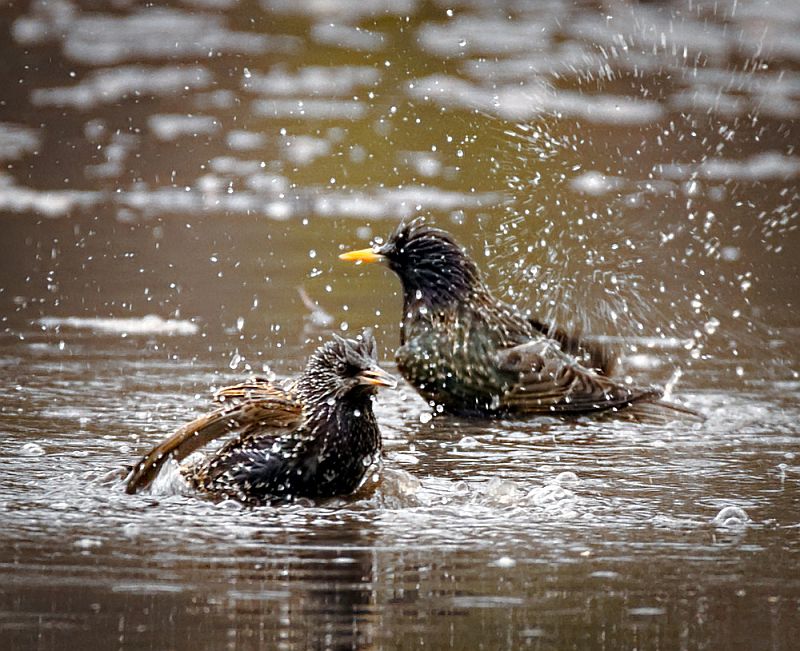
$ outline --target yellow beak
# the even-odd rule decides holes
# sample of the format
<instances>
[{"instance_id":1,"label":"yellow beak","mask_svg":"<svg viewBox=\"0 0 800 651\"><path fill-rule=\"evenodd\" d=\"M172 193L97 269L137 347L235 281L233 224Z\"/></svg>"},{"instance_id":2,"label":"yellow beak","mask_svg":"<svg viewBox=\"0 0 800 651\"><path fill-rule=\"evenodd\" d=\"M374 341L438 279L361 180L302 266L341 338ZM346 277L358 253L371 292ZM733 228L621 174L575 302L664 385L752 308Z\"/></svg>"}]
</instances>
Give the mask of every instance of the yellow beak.
<instances>
[{"instance_id":1,"label":"yellow beak","mask_svg":"<svg viewBox=\"0 0 800 651\"><path fill-rule=\"evenodd\" d=\"M382 254L377 253L371 248L364 248L366 249L356 250L340 254L339 259L352 262L361 263L370 263L383 261L385 258Z\"/></svg>"},{"instance_id":2,"label":"yellow beak","mask_svg":"<svg viewBox=\"0 0 800 651\"><path fill-rule=\"evenodd\" d=\"M379 367L376 366L360 372L358 375L359 381L363 384L392 388L396 388L397 382L392 376Z\"/></svg>"}]
</instances>

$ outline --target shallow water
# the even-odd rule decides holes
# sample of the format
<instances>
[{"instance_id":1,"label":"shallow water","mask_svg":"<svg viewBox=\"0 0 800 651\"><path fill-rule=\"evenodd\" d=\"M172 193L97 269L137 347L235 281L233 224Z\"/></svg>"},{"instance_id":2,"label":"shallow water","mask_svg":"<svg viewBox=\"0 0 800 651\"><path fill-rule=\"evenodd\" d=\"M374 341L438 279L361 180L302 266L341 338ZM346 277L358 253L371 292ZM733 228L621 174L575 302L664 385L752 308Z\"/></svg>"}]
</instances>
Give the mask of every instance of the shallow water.
<instances>
[{"instance_id":1,"label":"shallow water","mask_svg":"<svg viewBox=\"0 0 800 651\"><path fill-rule=\"evenodd\" d=\"M789 649L800 634L800 356L798 241L800 74L800 12L794 2L538 3L297 2L188 0L152 9L124 3L37 2L1 8L0 186L3 252L0 262L0 424L0 636L10 648L116 647L429 648ZM507 298L563 323L575 322L622 345L622 375L641 385L678 379L673 398L708 415L706 424L657 426L610 420L472 421L436 416L408 386L382 393L376 407L384 436L385 462L379 479L354 498L255 510L205 501L183 489L171 469L148 494L126 496L120 484L125 465L206 406L213 389L254 372L290 377L328 331L375 325L384 364L391 370L400 304L398 281L387 270L346 266L335 254L387 234L397 219L423 212L458 235Z\"/></svg>"},{"instance_id":2,"label":"shallow water","mask_svg":"<svg viewBox=\"0 0 800 651\"><path fill-rule=\"evenodd\" d=\"M127 497L122 491L120 466L205 405L204 388L238 377L206 354L190 361L166 360L149 337L88 336L63 330L63 350L48 336L33 333L23 342L5 337L1 359L15 379L2 390L6 438L3 448L3 630L16 646L57 647L68 639L79 645L177 647L263 644L292 646L416 646L421 643L464 648L479 646L593 647L602 638L606 646L784 648L797 627L798 490L797 432L799 383L764 379L737 386L719 381L726 375L715 368L692 376L680 397L710 417L702 427L676 424L667 428L611 421L468 422L444 417L421 423L425 405L407 390L385 393L376 408L384 430L386 457L382 480L355 498L277 508L249 509L203 501L163 481L151 493ZM173 345L191 347L190 335Z\"/></svg>"}]
</instances>

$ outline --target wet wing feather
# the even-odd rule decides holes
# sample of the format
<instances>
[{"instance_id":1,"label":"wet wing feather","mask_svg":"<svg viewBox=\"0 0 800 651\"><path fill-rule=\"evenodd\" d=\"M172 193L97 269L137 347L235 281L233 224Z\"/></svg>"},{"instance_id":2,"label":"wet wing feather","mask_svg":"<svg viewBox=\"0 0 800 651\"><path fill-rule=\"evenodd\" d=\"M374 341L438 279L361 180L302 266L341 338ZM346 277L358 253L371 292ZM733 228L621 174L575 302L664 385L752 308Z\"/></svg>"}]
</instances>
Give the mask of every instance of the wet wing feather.
<instances>
[{"instance_id":1,"label":"wet wing feather","mask_svg":"<svg viewBox=\"0 0 800 651\"><path fill-rule=\"evenodd\" d=\"M221 437L232 434L238 435L237 440L254 432L274 429L277 436L297 426L301 418L302 406L290 392L265 382L248 382L221 390L216 394L235 401L198 418L179 429L165 441L156 446L136 464L126 483L126 492L131 494L148 486L157 475L162 466L170 459L180 461L196 450Z\"/></svg>"},{"instance_id":2,"label":"wet wing feather","mask_svg":"<svg viewBox=\"0 0 800 651\"><path fill-rule=\"evenodd\" d=\"M275 398L280 399L293 394L294 386L294 382L285 387L276 385L267 379L261 378L253 378L241 383L221 388L215 392L214 397L215 401L223 403L238 399L268 399Z\"/></svg>"},{"instance_id":3,"label":"wet wing feather","mask_svg":"<svg viewBox=\"0 0 800 651\"><path fill-rule=\"evenodd\" d=\"M309 448L314 446L314 441L295 432L287 432L267 437L260 428L254 435L240 437L227 443L209 462L188 478L196 488L218 496L226 496L248 504L263 504L290 496L296 483L305 484L316 469L317 455L309 453Z\"/></svg>"},{"instance_id":4,"label":"wet wing feather","mask_svg":"<svg viewBox=\"0 0 800 651\"><path fill-rule=\"evenodd\" d=\"M500 405L513 411L525 413L579 413L624 406L638 400L648 398L655 399L660 396L657 390L635 389L614 382L606 377L581 366L572 358L564 353L553 340L542 338L534 341L499 351L495 358L499 370L504 373L515 374L517 378L512 387L501 396Z\"/></svg>"},{"instance_id":5,"label":"wet wing feather","mask_svg":"<svg viewBox=\"0 0 800 651\"><path fill-rule=\"evenodd\" d=\"M590 337L585 337L554 326L536 319L528 319L529 324L538 332L558 341L561 345L563 351L581 359L584 366L594 369L608 377L613 373L617 362L616 350L610 344L594 340Z\"/></svg>"}]
</instances>

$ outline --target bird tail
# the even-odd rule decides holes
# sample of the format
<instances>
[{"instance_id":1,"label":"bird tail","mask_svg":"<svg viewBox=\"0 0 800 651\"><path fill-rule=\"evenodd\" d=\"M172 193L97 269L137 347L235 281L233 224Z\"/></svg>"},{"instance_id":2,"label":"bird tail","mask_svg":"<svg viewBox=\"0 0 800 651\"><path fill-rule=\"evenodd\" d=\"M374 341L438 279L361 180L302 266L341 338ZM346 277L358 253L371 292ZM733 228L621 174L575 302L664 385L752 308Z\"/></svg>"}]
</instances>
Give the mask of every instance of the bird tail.
<instances>
[{"instance_id":1,"label":"bird tail","mask_svg":"<svg viewBox=\"0 0 800 651\"><path fill-rule=\"evenodd\" d=\"M644 399L631 404L619 413L618 416L623 416L641 423L657 425L665 425L676 421L697 424L702 424L707 419L703 414L687 407L663 400L648 400Z\"/></svg>"}]
</instances>

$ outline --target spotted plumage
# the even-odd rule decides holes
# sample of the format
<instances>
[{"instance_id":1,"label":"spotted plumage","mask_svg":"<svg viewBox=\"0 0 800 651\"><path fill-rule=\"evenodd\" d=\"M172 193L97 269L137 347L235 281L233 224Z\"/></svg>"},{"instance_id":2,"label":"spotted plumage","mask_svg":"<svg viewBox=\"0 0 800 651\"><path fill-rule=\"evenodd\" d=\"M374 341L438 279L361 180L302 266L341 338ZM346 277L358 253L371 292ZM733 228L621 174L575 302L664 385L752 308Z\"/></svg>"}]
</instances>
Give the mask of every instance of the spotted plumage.
<instances>
[{"instance_id":1,"label":"spotted plumage","mask_svg":"<svg viewBox=\"0 0 800 651\"><path fill-rule=\"evenodd\" d=\"M515 307L496 299L486 285L476 264L448 233L427 224L423 218L399 225L385 242L368 249L342 254L341 259L366 262L382 261L399 276L403 287L404 304L399 346L396 357L399 370L426 400L448 412L461 415L499 416L533 414L578 414L622 409L634 403L657 400L663 395L659 389L633 387L609 379L615 360L608 349L587 342L525 316Z\"/></svg>"},{"instance_id":2,"label":"spotted plumage","mask_svg":"<svg viewBox=\"0 0 800 651\"><path fill-rule=\"evenodd\" d=\"M359 340L336 337L316 350L299 378L285 388L264 380L256 380L221 390L215 397L223 406L177 430L173 436L155 448L136 465L127 481L126 490L131 494L150 484L163 464L170 459L181 460L196 449L222 436L233 435L232 439L204 461L181 468L190 486L217 498L232 499L248 504L258 505L292 500L299 497L322 498L353 493L362 482L369 468L379 462L381 450L380 432L372 410L372 399L379 386L394 386L394 379L377 366L375 340L367 330Z\"/></svg>"}]
</instances>

